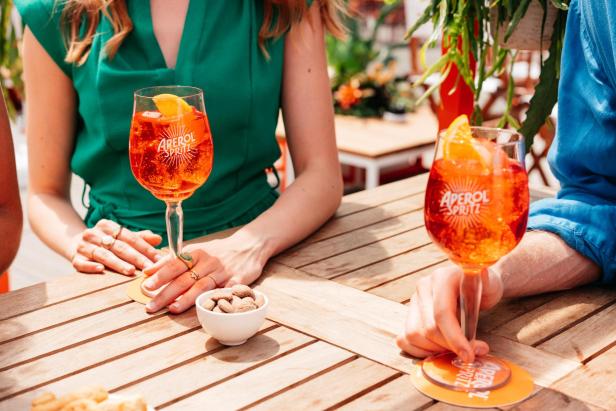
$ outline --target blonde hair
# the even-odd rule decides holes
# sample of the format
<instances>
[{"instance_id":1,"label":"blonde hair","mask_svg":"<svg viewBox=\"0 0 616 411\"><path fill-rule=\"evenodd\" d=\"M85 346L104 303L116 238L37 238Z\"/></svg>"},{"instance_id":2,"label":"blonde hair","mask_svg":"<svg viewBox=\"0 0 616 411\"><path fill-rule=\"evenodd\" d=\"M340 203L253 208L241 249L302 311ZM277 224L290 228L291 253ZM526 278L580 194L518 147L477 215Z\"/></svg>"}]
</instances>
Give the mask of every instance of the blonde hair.
<instances>
[{"instance_id":1,"label":"blonde hair","mask_svg":"<svg viewBox=\"0 0 616 411\"><path fill-rule=\"evenodd\" d=\"M87 60L95 34L101 18L101 14L110 20L113 30L113 36L104 44L104 50L110 59L114 57L126 36L133 30L133 24L128 12L125 0L66 0L62 15L63 27L67 43L66 62L81 65ZM264 17L258 36L258 44L265 56L268 56L266 45L268 41L279 37L292 28L308 15L309 6L305 0L264 0ZM313 0L318 2L323 23L329 32L338 37L343 37L345 32L344 27L340 19L340 15L344 10L341 0ZM84 35L79 35L85 20L85 27Z\"/></svg>"}]
</instances>

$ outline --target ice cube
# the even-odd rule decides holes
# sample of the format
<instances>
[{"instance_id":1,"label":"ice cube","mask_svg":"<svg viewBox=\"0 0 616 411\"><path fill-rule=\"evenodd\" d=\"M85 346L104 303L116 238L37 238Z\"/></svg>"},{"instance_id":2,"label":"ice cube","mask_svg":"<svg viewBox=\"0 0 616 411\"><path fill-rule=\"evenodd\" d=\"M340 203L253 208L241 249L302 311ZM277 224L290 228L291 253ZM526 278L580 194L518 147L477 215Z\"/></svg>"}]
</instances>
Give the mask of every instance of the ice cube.
<instances>
[{"instance_id":1,"label":"ice cube","mask_svg":"<svg viewBox=\"0 0 616 411\"><path fill-rule=\"evenodd\" d=\"M142 113L143 117L157 119L163 116L162 115L160 112L156 111L145 111Z\"/></svg>"}]
</instances>

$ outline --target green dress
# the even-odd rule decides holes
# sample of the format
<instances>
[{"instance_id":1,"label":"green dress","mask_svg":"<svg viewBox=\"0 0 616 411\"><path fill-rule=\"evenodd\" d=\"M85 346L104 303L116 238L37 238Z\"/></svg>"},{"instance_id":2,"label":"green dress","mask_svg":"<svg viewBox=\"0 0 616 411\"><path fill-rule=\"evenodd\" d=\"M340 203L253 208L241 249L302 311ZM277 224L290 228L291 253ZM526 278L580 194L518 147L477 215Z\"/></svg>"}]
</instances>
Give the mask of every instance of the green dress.
<instances>
[{"instance_id":1,"label":"green dress","mask_svg":"<svg viewBox=\"0 0 616 411\"><path fill-rule=\"evenodd\" d=\"M263 2L251 0L213 1L196 0L190 1L177 58L176 69L168 69L154 34L149 0L127 0L128 10L135 27L124 41L112 61L106 57L102 47L113 33L109 20L101 19L88 60L81 67L64 63L66 49L60 26L61 0L14 0L24 22L56 63L72 80L78 99L77 131L71 161L71 170L83 178L90 188L85 223L91 227L100 219L111 219L133 230L149 229L160 234L165 233L164 204L139 185L131 173L128 154L128 140L133 104L133 91L145 87L163 85L189 85L203 89L214 142L214 166L208 182L183 203L185 219L184 238L192 238L249 222L272 205L277 197L275 189L268 184L264 170L272 165L280 155L275 136L281 93L284 39L268 43L269 59L265 58L258 46L257 38L263 15Z\"/></svg>"}]
</instances>

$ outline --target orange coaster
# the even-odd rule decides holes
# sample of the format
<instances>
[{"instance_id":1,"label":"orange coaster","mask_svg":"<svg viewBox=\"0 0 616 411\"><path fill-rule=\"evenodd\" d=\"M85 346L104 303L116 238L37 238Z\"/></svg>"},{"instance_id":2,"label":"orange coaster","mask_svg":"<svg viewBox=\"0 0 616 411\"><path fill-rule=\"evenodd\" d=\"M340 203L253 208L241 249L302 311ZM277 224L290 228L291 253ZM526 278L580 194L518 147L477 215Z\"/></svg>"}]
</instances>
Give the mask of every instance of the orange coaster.
<instances>
[{"instance_id":1,"label":"orange coaster","mask_svg":"<svg viewBox=\"0 0 616 411\"><path fill-rule=\"evenodd\" d=\"M411 380L414 386L422 393L436 400L450 404L460 406L478 408L489 408L506 406L514 404L527 398L531 395L534 385L531 376L522 368L504 359L499 359L510 367L511 371L511 375L509 381L502 387L489 391L474 391L468 392L456 391L448 389L433 383L426 379L422 370L422 362L417 362L411 375ZM451 364L452 369L451 373L456 371L465 372Z\"/></svg>"},{"instance_id":2,"label":"orange coaster","mask_svg":"<svg viewBox=\"0 0 616 411\"><path fill-rule=\"evenodd\" d=\"M485 390L494 390L507 384L510 380L511 372L507 364L498 358L490 355L486 355L481 357L476 358L473 364L465 364L452 352L446 352L424 359L422 365L422 370L425 377L432 382L446 388L465 392Z\"/></svg>"},{"instance_id":3,"label":"orange coaster","mask_svg":"<svg viewBox=\"0 0 616 411\"><path fill-rule=\"evenodd\" d=\"M145 305L146 304L151 301L151 298L143 294L141 290L141 285L146 277L143 274L129 283L127 289L127 293L128 297L134 301Z\"/></svg>"}]
</instances>

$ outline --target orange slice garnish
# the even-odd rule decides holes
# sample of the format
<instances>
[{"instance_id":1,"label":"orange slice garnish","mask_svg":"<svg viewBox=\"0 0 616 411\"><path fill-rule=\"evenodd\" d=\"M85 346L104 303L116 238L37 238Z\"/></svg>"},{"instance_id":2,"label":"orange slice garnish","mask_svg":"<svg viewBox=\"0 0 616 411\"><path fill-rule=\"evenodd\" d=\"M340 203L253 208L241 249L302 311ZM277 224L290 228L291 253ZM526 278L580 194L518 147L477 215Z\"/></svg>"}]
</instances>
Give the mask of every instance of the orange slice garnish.
<instances>
[{"instance_id":1,"label":"orange slice garnish","mask_svg":"<svg viewBox=\"0 0 616 411\"><path fill-rule=\"evenodd\" d=\"M185 100L178 96L171 94L160 94L153 97L154 103L161 114L166 117L171 117L180 116L191 112L192 108Z\"/></svg>"},{"instance_id":2,"label":"orange slice garnish","mask_svg":"<svg viewBox=\"0 0 616 411\"><path fill-rule=\"evenodd\" d=\"M489 148L477 141L473 138L469 121L467 115L461 115L452 122L443 135L443 158L447 161L474 161L478 163L485 169L489 169L491 162L491 154Z\"/></svg>"}]
</instances>

